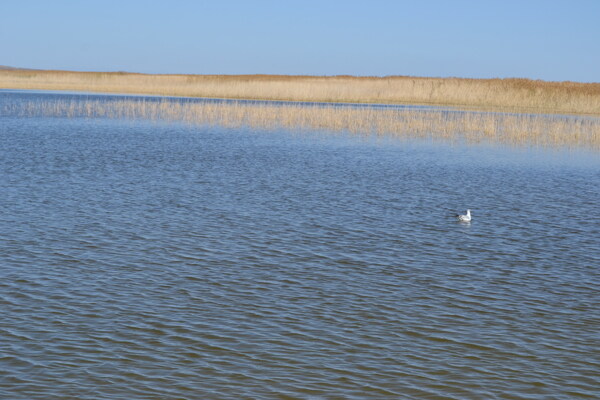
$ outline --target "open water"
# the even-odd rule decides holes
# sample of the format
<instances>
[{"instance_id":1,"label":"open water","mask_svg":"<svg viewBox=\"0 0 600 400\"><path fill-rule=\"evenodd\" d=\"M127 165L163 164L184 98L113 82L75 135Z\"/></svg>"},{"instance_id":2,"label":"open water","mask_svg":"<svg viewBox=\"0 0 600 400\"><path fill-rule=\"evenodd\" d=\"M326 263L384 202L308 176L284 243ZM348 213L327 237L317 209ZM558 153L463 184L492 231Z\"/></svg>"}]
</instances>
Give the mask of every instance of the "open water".
<instances>
[{"instance_id":1,"label":"open water","mask_svg":"<svg viewBox=\"0 0 600 400\"><path fill-rule=\"evenodd\" d=\"M600 154L590 152L466 145L374 138L319 132L262 131L121 120L0 116L0 399L556 399L599 398L600 378ZM468 224L456 222L451 215L471 208L474 220ZM15 94L3 93L0 102L12 101ZM31 93L28 100L50 96Z\"/></svg>"}]
</instances>

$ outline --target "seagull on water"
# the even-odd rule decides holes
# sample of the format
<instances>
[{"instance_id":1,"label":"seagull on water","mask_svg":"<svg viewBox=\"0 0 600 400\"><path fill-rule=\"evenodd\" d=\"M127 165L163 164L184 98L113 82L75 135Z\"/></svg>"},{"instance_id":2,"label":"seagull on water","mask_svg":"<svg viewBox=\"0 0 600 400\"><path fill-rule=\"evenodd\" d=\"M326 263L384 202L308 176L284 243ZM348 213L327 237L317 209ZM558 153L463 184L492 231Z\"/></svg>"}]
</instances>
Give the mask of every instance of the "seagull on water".
<instances>
[{"instance_id":1,"label":"seagull on water","mask_svg":"<svg viewBox=\"0 0 600 400\"><path fill-rule=\"evenodd\" d=\"M466 214L456 214L455 216L458 221L463 222L470 222L471 220L471 216L470 209L467 209L467 210Z\"/></svg>"}]
</instances>

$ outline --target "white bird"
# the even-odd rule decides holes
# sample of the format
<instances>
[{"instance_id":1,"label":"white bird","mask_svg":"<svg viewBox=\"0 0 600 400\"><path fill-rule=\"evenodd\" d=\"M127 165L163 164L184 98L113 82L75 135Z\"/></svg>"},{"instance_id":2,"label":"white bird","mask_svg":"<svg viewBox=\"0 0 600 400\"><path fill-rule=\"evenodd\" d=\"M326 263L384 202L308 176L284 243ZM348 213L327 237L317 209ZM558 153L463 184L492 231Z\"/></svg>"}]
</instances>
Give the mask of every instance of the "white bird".
<instances>
[{"instance_id":1,"label":"white bird","mask_svg":"<svg viewBox=\"0 0 600 400\"><path fill-rule=\"evenodd\" d=\"M471 216L470 209L467 209L467 210L466 214L459 214L455 215L456 219L461 222L470 222L471 220Z\"/></svg>"}]
</instances>

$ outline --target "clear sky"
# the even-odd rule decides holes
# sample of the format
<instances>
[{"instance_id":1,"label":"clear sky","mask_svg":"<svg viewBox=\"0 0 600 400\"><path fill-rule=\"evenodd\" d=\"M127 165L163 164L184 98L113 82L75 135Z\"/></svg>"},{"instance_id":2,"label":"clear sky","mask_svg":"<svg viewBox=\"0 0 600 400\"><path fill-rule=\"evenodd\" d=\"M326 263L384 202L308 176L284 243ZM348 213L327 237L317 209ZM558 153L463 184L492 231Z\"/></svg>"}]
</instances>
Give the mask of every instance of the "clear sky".
<instances>
[{"instance_id":1,"label":"clear sky","mask_svg":"<svg viewBox=\"0 0 600 400\"><path fill-rule=\"evenodd\" d=\"M561 81L600 82L600 0L531 1L525 0L485 1L301 0L246 1L226 0L146 0L0 0L0 64L27 68L160 73L231 74L388 75L489 78L517 77Z\"/></svg>"}]
</instances>

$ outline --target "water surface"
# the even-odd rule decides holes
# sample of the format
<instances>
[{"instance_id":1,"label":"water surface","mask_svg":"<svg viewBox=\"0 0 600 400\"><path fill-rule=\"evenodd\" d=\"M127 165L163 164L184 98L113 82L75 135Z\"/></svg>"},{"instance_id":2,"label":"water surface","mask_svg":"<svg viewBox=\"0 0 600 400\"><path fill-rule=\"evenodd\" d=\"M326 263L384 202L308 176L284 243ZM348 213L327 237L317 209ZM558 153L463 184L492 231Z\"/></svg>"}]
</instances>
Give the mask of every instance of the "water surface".
<instances>
[{"instance_id":1,"label":"water surface","mask_svg":"<svg viewBox=\"0 0 600 400\"><path fill-rule=\"evenodd\" d=\"M31 118L0 115L0 241L0 397L13 399L86 398L170 399L471 398L594 398L600 385L599 371L600 195L600 158L595 153L406 141L314 132L264 131L103 119ZM451 214L471 208L473 223L455 223Z\"/></svg>"}]
</instances>

